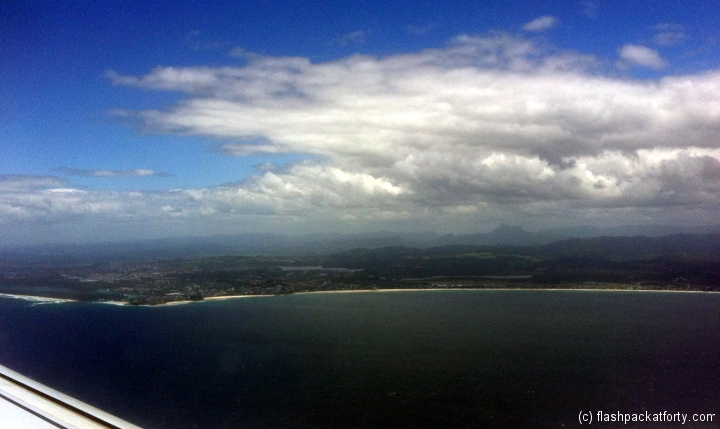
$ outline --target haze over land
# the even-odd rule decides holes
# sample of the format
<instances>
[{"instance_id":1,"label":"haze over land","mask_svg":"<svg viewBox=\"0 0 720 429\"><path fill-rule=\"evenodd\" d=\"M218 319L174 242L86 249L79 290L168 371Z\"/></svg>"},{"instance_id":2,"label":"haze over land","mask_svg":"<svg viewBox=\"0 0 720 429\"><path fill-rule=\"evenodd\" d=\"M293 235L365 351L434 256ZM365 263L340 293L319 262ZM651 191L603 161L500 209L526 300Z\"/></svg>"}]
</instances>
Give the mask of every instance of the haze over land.
<instances>
[{"instance_id":1,"label":"haze over land","mask_svg":"<svg viewBox=\"0 0 720 429\"><path fill-rule=\"evenodd\" d=\"M120 5L85 4L65 8L50 2L7 2L0 6L0 26L3 30L0 109L5 124L0 131L0 241L6 244L62 242L106 242L130 239L258 233L362 233L383 231L466 234L488 232L503 222L535 230L573 226L676 225L691 227L720 223L720 35L715 22L720 10L718 2L666 2L654 11L640 1L525 4L521 2L457 3L332 4L321 9L300 3L223 2L190 6L161 1L133 11Z\"/></svg>"}]
</instances>

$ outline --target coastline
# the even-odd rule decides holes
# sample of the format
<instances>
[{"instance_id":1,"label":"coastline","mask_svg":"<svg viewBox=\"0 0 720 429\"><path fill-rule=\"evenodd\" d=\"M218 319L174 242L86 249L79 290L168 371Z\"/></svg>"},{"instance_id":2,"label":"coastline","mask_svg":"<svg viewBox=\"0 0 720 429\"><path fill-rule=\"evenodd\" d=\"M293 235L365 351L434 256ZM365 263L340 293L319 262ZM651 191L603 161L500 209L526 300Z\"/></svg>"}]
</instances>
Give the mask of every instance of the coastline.
<instances>
[{"instance_id":1,"label":"coastline","mask_svg":"<svg viewBox=\"0 0 720 429\"><path fill-rule=\"evenodd\" d=\"M298 292L291 295L306 294L335 293L352 293L356 292L360 293L369 292L396 292L411 291L415 292L424 291L579 291L618 292L653 292L676 293L720 293L719 291L673 290L640 289L596 288L389 288L387 289L366 289L358 290L316 291Z\"/></svg>"},{"instance_id":2,"label":"coastline","mask_svg":"<svg viewBox=\"0 0 720 429\"><path fill-rule=\"evenodd\" d=\"M570 291L591 292L595 291L600 292L652 292L675 293L708 293L715 294L720 293L719 291L666 290L640 289L624 289L578 288L391 288L387 289L369 289L335 290L307 291L276 295L271 294L249 295L235 295L208 297L200 301L177 301L154 305L142 305L149 307L158 307L176 305L180 305L232 299L270 297L318 294L336 294L359 293L415 292L448 291Z\"/></svg>"},{"instance_id":3,"label":"coastline","mask_svg":"<svg viewBox=\"0 0 720 429\"><path fill-rule=\"evenodd\" d=\"M71 299L55 298L45 297L29 295L9 294L4 293L0 293L0 298L7 298L24 300L39 303L60 303L79 302L76 300Z\"/></svg>"},{"instance_id":4,"label":"coastline","mask_svg":"<svg viewBox=\"0 0 720 429\"><path fill-rule=\"evenodd\" d=\"M207 301L232 299L243 298L271 297L278 295L264 294L262 295L237 295L217 296L209 297L202 300L194 301L187 300L183 301L174 301L161 304L153 305L144 305L146 306L155 307L160 306L175 305L179 305L195 303L199 303Z\"/></svg>"},{"instance_id":5,"label":"coastline","mask_svg":"<svg viewBox=\"0 0 720 429\"><path fill-rule=\"evenodd\" d=\"M634 289L612 288L388 288L386 289L369 289L335 290L305 291L279 295L267 294L214 296L198 301L176 301L153 305L140 305L144 307L158 307L187 304L234 299L286 296L293 295L327 294L362 293L418 292L445 291L567 291L590 292L644 292L677 293L720 294L720 291L679 290L667 289ZM81 301L71 299L43 297L39 296L0 293L0 298L17 299L34 302L38 304L66 303L79 302ZM132 306L127 301L87 301L89 303L124 306Z\"/></svg>"},{"instance_id":6,"label":"coastline","mask_svg":"<svg viewBox=\"0 0 720 429\"><path fill-rule=\"evenodd\" d=\"M267 297L271 297L276 296L278 295L268 294L257 294L255 295L247 294L245 295L235 295L215 296L206 298L205 297L203 301L214 300L222 300L240 298L248 298ZM195 301L198 302L203 302L201 301Z\"/></svg>"}]
</instances>

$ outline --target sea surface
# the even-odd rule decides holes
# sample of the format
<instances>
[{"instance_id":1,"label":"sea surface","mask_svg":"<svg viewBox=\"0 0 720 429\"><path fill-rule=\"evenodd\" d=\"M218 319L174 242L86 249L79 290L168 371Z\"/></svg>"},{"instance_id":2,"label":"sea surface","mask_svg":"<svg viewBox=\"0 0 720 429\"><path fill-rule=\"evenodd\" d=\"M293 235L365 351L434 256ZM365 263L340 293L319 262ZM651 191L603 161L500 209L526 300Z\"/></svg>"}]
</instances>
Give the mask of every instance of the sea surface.
<instances>
[{"instance_id":1,"label":"sea surface","mask_svg":"<svg viewBox=\"0 0 720 429\"><path fill-rule=\"evenodd\" d=\"M38 304L0 297L0 364L146 428L579 428L579 411L638 413L716 413L714 423L593 424L600 427L717 428L720 414L720 294L598 291L455 291L335 293L260 297L156 307L135 307L86 303Z\"/></svg>"}]
</instances>

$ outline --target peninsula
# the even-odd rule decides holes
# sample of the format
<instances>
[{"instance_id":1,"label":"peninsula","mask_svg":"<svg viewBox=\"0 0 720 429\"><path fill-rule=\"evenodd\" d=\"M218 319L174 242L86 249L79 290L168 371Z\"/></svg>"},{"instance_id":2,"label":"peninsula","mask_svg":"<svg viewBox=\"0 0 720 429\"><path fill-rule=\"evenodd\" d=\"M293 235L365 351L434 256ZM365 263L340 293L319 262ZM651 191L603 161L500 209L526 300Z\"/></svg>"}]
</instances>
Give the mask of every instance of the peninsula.
<instances>
[{"instance_id":1,"label":"peninsula","mask_svg":"<svg viewBox=\"0 0 720 429\"><path fill-rule=\"evenodd\" d=\"M720 291L720 234L678 234L661 237L606 237L566 240L535 246L491 246L451 245L422 248L402 247L361 248L325 254L273 255L235 255L164 258L160 255L140 259L120 256L95 259L91 257L76 258L39 256L21 256L5 253L0 262L0 294L37 297L41 299L109 302L142 305L151 305L234 296L279 295L303 292L400 289L488 288L599 289Z\"/></svg>"}]
</instances>

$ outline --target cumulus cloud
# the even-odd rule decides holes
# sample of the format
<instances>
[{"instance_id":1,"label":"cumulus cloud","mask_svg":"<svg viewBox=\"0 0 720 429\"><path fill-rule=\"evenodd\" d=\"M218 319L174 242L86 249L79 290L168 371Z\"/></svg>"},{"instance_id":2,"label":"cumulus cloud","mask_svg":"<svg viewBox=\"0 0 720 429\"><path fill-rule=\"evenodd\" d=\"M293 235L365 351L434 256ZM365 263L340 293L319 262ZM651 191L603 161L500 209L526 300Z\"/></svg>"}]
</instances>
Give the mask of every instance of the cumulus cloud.
<instances>
[{"instance_id":1,"label":"cumulus cloud","mask_svg":"<svg viewBox=\"0 0 720 429\"><path fill-rule=\"evenodd\" d=\"M546 15L537 18L527 23L523 26L523 30L532 32L543 31L547 30L554 27L560 23L559 19L553 16Z\"/></svg>"},{"instance_id":2,"label":"cumulus cloud","mask_svg":"<svg viewBox=\"0 0 720 429\"><path fill-rule=\"evenodd\" d=\"M445 230L476 230L480 222L577 222L628 223L677 221L700 222L716 219L720 203L720 70L648 81L603 76L594 57L535 44L528 40L500 32L482 36L458 36L444 48L384 57L357 55L317 64L306 58L246 55L247 65L235 67L158 67L139 77L108 73L114 84L185 93L178 103L161 110L124 111L155 131L225 139L220 148L228 155L303 153L313 158L282 168L267 163L255 175L232 184L202 189L147 193L121 193L73 190L59 178L10 177L0 180L0 217L111 216L152 221L213 219L213 225L284 229L316 223L318 229L348 230L348 226L374 228L422 223L425 228ZM627 44L623 57L634 64L656 67L661 59L654 50Z\"/></svg>"},{"instance_id":3,"label":"cumulus cloud","mask_svg":"<svg viewBox=\"0 0 720 429\"><path fill-rule=\"evenodd\" d=\"M646 67L653 69L661 69L667 65L667 61L661 57L658 52L650 48L644 46L631 44L626 44L621 48L619 52L621 60L619 65L634 65Z\"/></svg>"},{"instance_id":4,"label":"cumulus cloud","mask_svg":"<svg viewBox=\"0 0 720 429\"><path fill-rule=\"evenodd\" d=\"M139 193L124 193L100 191L87 191L73 188L65 181L59 178L51 176L0 176L0 223L21 220L36 221L40 219L50 220L71 217L79 215L105 213L110 214L114 217L123 215L121 208L128 208L134 204L133 200L147 204L146 199Z\"/></svg>"},{"instance_id":5,"label":"cumulus cloud","mask_svg":"<svg viewBox=\"0 0 720 429\"><path fill-rule=\"evenodd\" d=\"M486 37L459 36L445 48L383 58L357 55L331 62L314 64L304 57L257 57L245 67L197 68L158 68L141 77L117 76L116 82L152 89L186 91L190 97L167 110L136 113L147 125L165 131L236 139L222 146L225 153L241 156L263 153L304 153L318 155L318 161L300 164L278 174L268 172L238 186L249 193L280 195L276 189L295 190L281 198L303 201L333 201L332 206L435 207L521 203L565 200L632 205L631 194L645 202L663 187L662 176L648 174L658 168L652 157L664 150L676 157L716 156L717 134L720 129L719 73L692 76L669 77L657 82L630 81L600 76L592 69L596 59L571 52L551 51L524 39L497 32ZM338 177L339 171L351 177L364 177L364 183L382 183L386 192L369 192L356 181L345 182L344 192L335 192L340 183L319 178ZM653 66L651 50L630 45L624 56ZM631 187L646 180L653 183L642 198ZM258 185L271 178L278 188ZM351 183L360 192L348 192Z\"/></svg>"},{"instance_id":6,"label":"cumulus cloud","mask_svg":"<svg viewBox=\"0 0 720 429\"><path fill-rule=\"evenodd\" d=\"M41 189L65 186L66 181L53 176L11 175L0 175L0 193L7 193L26 192Z\"/></svg>"},{"instance_id":7,"label":"cumulus cloud","mask_svg":"<svg viewBox=\"0 0 720 429\"><path fill-rule=\"evenodd\" d=\"M74 176L97 177L105 177L109 178L116 177L133 177L160 176L164 176L167 174L158 173L151 169L114 170L92 170L72 168L60 167L55 170L59 172L68 175Z\"/></svg>"}]
</instances>

